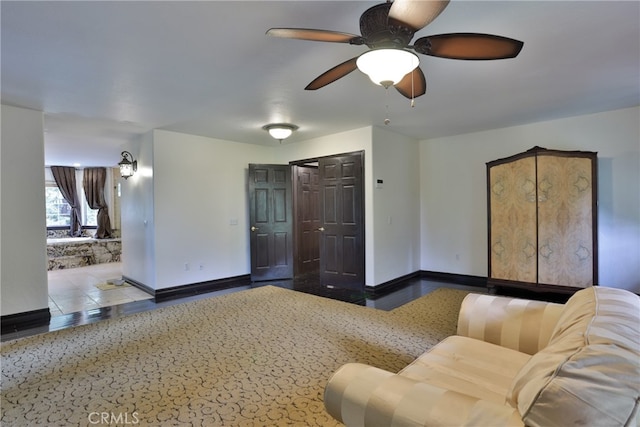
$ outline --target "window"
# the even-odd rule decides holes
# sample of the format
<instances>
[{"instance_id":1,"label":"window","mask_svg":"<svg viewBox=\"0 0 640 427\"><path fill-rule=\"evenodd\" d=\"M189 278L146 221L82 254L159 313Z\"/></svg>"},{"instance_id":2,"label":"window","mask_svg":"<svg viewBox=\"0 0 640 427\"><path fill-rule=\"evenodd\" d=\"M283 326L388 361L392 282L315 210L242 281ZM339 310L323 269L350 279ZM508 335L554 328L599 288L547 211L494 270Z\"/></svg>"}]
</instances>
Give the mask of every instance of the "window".
<instances>
[{"instance_id":1,"label":"window","mask_svg":"<svg viewBox=\"0 0 640 427\"><path fill-rule=\"evenodd\" d=\"M82 205L82 222L81 220L83 226L97 226L97 215L98 211L96 208L95 210L90 208L86 199L83 192L81 201Z\"/></svg>"},{"instance_id":2,"label":"window","mask_svg":"<svg viewBox=\"0 0 640 427\"><path fill-rule=\"evenodd\" d=\"M65 200L55 183L52 185L48 183L45 188L46 200L46 227L57 227L70 226L71 220L71 207Z\"/></svg>"},{"instance_id":3,"label":"window","mask_svg":"<svg viewBox=\"0 0 640 427\"><path fill-rule=\"evenodd\" d=\"M46 227L66 227L70 226L71 218L71 207L66 201L55 183L47 182L45 187L46 203ZM97 226L97 216L98 210L91 209L87 203L86 198L81 190L80 200L81 204L81 223L83 227L93 227Z\"/></svg>"},{"instance_id":4,"label":"window","mask_svg":"<svg viewBox=\"0 0 640 427\"><path fill-rule=\"evenodd\" d=\"M50 168L45 166L45 185L46 207L46 225L48 228L57 227L61 228L70 226L71 216L71 208L62 195L56 183ZM93 228L97 227L97 217L98 211L90 208L85 195L83 187L83 169L76 169L76 185L80 206L81 226L84 228ZM111 173L107 174L107 181L105 185L105 198L110 210L110 217L113 218L111 210L114 205L115 188L113 186L113 173L117 174L117 169L112 169Z\"/></svg>"}]
</instances>

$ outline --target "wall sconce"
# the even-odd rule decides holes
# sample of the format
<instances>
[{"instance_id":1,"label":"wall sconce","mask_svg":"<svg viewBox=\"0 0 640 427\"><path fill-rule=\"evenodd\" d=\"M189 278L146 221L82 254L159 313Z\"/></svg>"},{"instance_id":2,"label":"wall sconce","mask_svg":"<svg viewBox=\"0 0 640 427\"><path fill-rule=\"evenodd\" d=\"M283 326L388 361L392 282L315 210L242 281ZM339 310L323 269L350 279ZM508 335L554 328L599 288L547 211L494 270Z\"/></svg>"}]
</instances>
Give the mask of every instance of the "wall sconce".
<instances>
[{"instance_id":1,"label":"wall sconce","mask_svg":"<svg viewBox=\"0 0 640 427\"><path fill-rule=\"evenodd\" d=\"M131 153L127 151L123 151L121 154L123 159L118 163L120 170L121 177L127 179L132 176L137 170L137 161L133 159L133 157Z\"/></svg>"},{"instance_id":2,"label":"wall sconce","mask_svg":"<svg viewBox=\"0 0 640 427\"><path fill-rule=\"evenodd\" d=\"M263 129L269 132L272 138L279 140L281 142L285 139L289 137L294 131L298 129L298 126L291 124L281 123L276 124L270 124L263 126L262 130Z\"/></svg>"}]
</instances>

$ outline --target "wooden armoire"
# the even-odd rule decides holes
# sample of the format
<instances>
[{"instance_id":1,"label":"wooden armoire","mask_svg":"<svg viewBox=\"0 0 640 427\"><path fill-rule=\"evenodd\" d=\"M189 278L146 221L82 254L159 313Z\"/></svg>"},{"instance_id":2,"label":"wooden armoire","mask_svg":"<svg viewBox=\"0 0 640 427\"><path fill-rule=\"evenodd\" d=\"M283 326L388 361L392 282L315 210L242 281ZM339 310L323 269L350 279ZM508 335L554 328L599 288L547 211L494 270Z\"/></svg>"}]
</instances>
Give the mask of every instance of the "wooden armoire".
<instances>
[{"instance_id":1,"label":"wooden armoire","mask_svg":"<svg viewBox=\"0 0 640 427\"><path fill-rule=\"evenodd\" d=\"M572 293L579 289L597 284L597 152L551 150L539 147L535 147L525 152L487 163L488 227L488 288L517 287L538 291Z\"/></svg>"}]
</instances>

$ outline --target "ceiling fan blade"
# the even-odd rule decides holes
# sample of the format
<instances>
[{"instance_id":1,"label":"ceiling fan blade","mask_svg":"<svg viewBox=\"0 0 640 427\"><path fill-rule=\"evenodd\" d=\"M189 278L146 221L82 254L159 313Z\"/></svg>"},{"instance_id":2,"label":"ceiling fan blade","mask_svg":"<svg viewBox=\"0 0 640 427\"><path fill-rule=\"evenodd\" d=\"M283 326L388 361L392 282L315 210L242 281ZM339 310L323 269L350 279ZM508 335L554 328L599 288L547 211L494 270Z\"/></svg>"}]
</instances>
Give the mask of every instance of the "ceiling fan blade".
<instances>
[{"instance_id":1,"label":"ceiling fan blade","mask_svg":"<svg viewBox=\"0 0 640 427\"><path fill-rule=\"evenodd\" d=\"M336 66L322 74L315 79L305 87L305 90L316 90L325 86L345 76L353 71L357 68L356 61L358 57L355 57Z\"/></svg>"},{"instance_id":2,"label":"ceiling fan blade","mask_svg":"<svg viewBox=\"0 0 640 427\"><path fill-rule=\"evenodd\" d=\"M423 37L415 41L414 48L416 52L432 56L454 59L471 60L485 60L504 59L516 57L523 47L523 42L505 37L495 35L472 33L453 33L451 34L443 34Z\"/></svg>"},{"instance_id":3,"label":"ceiling fan blade","mask_svg":"<svg viewBox=\"0 0 640 427\"><path fill-rule=\"evenodd\" d=\"M407 74L398 84L394 85L398 92L407 98L411 99L416 98L426 93L426 80L423 72L420 67Z\"/></svg>"},{"instance_id":4,"label":"ceiling fan blade","mask_svg":"<svg viewBox=\"0 0 640 427\"><path fill-rule=\"evenodd\" d=\"M395 0L392 4L388 16L391 21L396 21L410 27L416 32L430 23L445 9L450 0Z\"/></svg>"},{"instance_id":5,"label":"ceiling fan blade","mask_svg":"<svg viewBox=\"0 0 640 427\"><path fill-rule=\"evenodd\" d=\"M266 34L274 37L298 39L305 40L327 42L356 44L360 45L365 43L361 36L347 33L325 30L297 28L272 28L267 31Z\"/></svg>"}]
</instances>

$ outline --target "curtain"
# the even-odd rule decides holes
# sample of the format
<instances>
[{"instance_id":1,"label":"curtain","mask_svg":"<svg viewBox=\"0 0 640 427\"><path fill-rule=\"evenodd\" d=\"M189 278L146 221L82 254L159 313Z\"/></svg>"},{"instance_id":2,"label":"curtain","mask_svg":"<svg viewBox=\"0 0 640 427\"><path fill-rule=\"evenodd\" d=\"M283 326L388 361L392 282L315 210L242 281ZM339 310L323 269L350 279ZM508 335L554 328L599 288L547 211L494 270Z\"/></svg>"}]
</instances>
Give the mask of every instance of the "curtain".
<instances>
[{"instance_id":1,"label":"curtain","mask_svg":"<svg viewBox=\"0 0 640 427\"><path fill-rule=\"evenodd\" d=\"M103 166L96 168L85 168L83 178L83 186L87 202L91 209L98 209L97 220L97 229L94 237L99 239L112 237L112 232L108 210L108 206L105 200L104 191L107 170Z\"/></svg>"},{"instance_id":2,"label":"curtain","mask_svg":"<svg viewBox=\"0 0 640 427\"><path fill-rule=\"evenodd\" d=\"M77 194L76 183L75 168L62 166L52 166L51 169L54 179L62 195L71 208L70 221L70 229L69 234L74 237L77 237L81 235L81 215L79 198Z\"/></svg>"}]
</instances>

